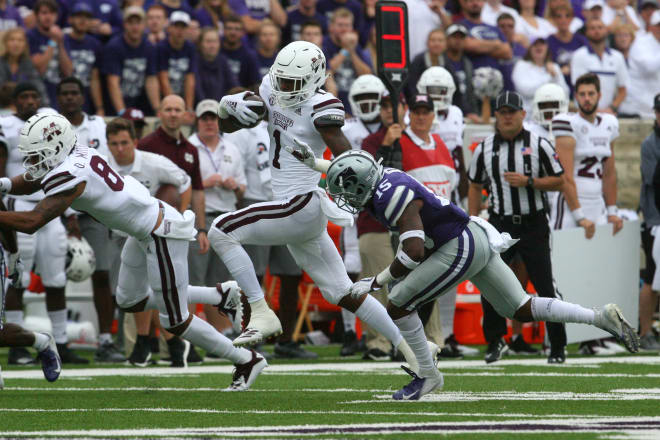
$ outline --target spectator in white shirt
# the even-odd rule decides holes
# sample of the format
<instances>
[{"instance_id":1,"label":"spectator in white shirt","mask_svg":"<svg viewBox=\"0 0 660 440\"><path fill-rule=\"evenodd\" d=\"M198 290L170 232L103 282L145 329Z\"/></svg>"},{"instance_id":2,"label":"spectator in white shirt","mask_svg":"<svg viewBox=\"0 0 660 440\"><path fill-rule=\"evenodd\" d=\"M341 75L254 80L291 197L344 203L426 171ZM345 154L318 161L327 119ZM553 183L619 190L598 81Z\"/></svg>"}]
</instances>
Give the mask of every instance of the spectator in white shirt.
<instances>
[{"instance_id":1,"label":"spectator in white shirt","mask_svg":"<svg viewBox=\"0 0 660 440\"><path fill-rule=\"evenodd\" d=\"M629 54L630 89L629 96L621 107L621 113L638 115L644 118L654 118L653 101L653 96L660 92L660 10L656 10L652 15L649 21L648 32L636 38L632 45Z\"/></svg>"},{"instance_id":2,"label":"spectator in white shirt","mask_svg":"<svg viewBox=\"0 0 660 440\"><path fill-rule=\"evenodd\" d=\"M497 26L497 18L503 13L508 13L513 17L516 25L515 29L517 33L521 33L520 17L517 11L509 6L503 5L501 0L486 0L481 11L481 21L492 26Z\"/></svg>"},{"instance_id":3,"label":"spectator in white shirt","mask_svg":"<svg viewBox=\"0 0 660 440\"><path fill-rule=\"evenodd\" d=\"M653 13L660 8L659 7L658 0L642 0L640 3L639 15L641 19L643 28L640 32L646 33L649 32L650 21Z\"/></svg>"},{"instance_id":4,"label":"spectator in white shirt","mask_svg":"<svg viewBox=\"0 0 660 440\"><path fill-rule=\"evenodd\" d=\"M618 51L607 47L607 30L601 19L591 19L587 21L585 34L589 42L588 46L581 48L574 52L571 62L571 80L574 84L576 79L586 73L594 73L598 75L601 85L601 96L598 107L598 112L604 112L617 115L618 108L625 98L629 80L628 70L623 55Z\"/></svg>"},{"instance_id":5,"label":"spectator in white shirt","mask_svg":"<svg viewBox=\"0 0 660 440\"><path fill-rule=\"evenodd\" d=\"M584 24L583 20L573 14L573 8L571 2L568 0L549 0L545 7L544 18L550 22L554 27L558 29L558 33L562 32L558 23L558 18L555 12L559 9L563 10L568 9L570 10L570 21L567 30L572 34L578 31Z\"/></svg>"},{"instance_id":6,"label":"spectator in white shirt","mask_svg":"<svg viewBox=\"0 0 660 440\"><path fill-rule=\"evenodd\" d=\"M549 21L535 14L536 0L518 0L514 3L518 3L519 8L520 18L517 23L520 29L515 31L521 33L527 37L531 41L540 38L546 38L555 33L557 30Z\"/></svg>"},{"instance_id":7,"label":"spectator in white shirt","mask_svg":"<svg viewBox=\"0 0 660 440\"><path fill-rule=\"evenodd\" d=\"M512 79L515 89L523 98L523 105L524 109L527 113L528 118L531 118L534 95L537 89L543 85L549 83L554 83L562 87L567 97L569 93L569 89L564 79L559 65L551 61L551 56L549 52L547 42L542 38L538 38L529 47L526 54L522 60L517 61L513 69L512 75Z\"/></svg>"},{"instance_id":8,"label":"spectator in white shirt","mask_svg":"<svg viewBox=\"0 0 660 440\"><path fill-rule=\"evenodd\" d=\"M612 33L614 29L623 24L630 24L637 30L641 28L641 24L634 8L628 5L626 0L607 0L607 3L603 9L602 19L607 27L609 32Z\"/></svg>"},{"instance_id":9,"label":"spectator in white shirt","mask_svg":"<svg viewBox=\"0 0 660 440\"><path fill-rule=\"evenodd\" d=\"M443 8L437 6L438 1L432 2L428 2L424 0L404 0L407 6L408 12L408 20L409 42L410 60L426 50L426 42L428 34L433 30L446 25L451 24L443 16L448 15L441 12Z\"/></svg>"}]
</instances>

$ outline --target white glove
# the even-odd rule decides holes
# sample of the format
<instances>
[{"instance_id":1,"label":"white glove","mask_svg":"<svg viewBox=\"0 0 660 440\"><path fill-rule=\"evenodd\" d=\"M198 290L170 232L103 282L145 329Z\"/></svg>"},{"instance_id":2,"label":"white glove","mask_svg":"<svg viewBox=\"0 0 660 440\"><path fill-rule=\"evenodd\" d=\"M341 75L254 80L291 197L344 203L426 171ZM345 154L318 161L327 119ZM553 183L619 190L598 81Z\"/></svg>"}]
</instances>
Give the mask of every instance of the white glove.
<instances>
[{"instance_id":1,"label":"white glove","mask_svg":"<svg viewBox=\"0 0 660 440\"><path fill-rule=\"evenodd\" d=\"M294 142L296 143L296 147L285 146L285 150L295 157L298 160L310 168L315 169L316 167L316 158L312 149L309 145L294 138Z\"/></svg>"},{"instance_id":2,"label":"white glove","mask_svg":"<svg viewBox=\"0 0 660 440\"><path fill-rule=\"evenodd\" d=\"M360 280L356 282L350 287L349 291L350 295L356 298L360 297L363 295L371 292L380 290L382 286L377 283L375 277L369 277Z\"/></svg>"},{"instance_id":3,"label":"white glove","mask_svg":"<svg viewBox=\"0 0 660 440\"><path fill-rule=\"evenodd\" d=\"M17 288L21 287L20 282L21 284L22 275L24 270L24 266L22 261L18 253L9 254L8 269L8 274L13 286Z\"/></svg>"},{"instance_id":4,"label":"white glove","mask_svg":"<svg viewBox=\"0 0 660 440\"><path fill-rule=\"evenodd\" d=\"M235 117L242 125L251 125L255 123L259 120L259 116L250 107L263 107L263 102L257 101L244 101L244 95L253 93L247 91L237 94L224 96L221 100L218 109L218 114L220 118L225 119L230 115Z\"/></svg>"}]
</instances>

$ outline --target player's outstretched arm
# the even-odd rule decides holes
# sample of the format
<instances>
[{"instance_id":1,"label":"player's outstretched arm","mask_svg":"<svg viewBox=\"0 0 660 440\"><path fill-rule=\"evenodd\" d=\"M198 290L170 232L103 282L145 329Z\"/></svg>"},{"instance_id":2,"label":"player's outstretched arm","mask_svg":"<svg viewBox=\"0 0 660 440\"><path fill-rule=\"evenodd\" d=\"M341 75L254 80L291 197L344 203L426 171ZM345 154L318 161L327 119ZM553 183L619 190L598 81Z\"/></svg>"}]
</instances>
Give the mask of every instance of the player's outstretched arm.
<instances>
[{"instance_id":1,"label":"player's outstretched arm","mask_svg":"<svg viewBox=\"0 0 660 440\"><path fill-rule=\"evenodd\" d=\"M76 198L81 195L85 188L86 182L82 182L73 188L51 196L47 196L38 203L32 211L14 212L0 212L0 228L7 228L29 234L33 233L55 218L63 214L71 205Z\"/></svg>"},{"instance_id":2,"label":"player's outstretched arm","mask_svg":"<svg viewBox=\"0 0 660 440\"><path fill-rule=\"evenodd\" d=\"M351 145L341 129L341 125L332 126L316 127L319 133L332 153L335 157L339 156L343 152L351 150Z\"/></svg>"},{"instance_id":3,"label":"player's outstretched arm","mask_svg":"<svg viewBox=\"0 0 660 440\"><path fill-rule=\"evenodd\" d=\"M0 178L0 194L6 194L25 195L34 193L41 190L40 181L29 181L25 179L23 175L19 175L10 179L6 177Z\"/></svg>"}]
</instances>

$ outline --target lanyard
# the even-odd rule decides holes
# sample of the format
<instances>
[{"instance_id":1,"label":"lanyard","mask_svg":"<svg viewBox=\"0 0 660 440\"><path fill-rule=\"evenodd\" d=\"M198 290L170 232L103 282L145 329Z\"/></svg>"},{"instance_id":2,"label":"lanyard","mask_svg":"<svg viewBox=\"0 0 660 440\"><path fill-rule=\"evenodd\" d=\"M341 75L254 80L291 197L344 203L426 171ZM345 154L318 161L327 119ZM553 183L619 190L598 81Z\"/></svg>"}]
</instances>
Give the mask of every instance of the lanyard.
<instances>
[{"instance_id":1,"label":"lanyard","mask_svg":"<svg viewBox=\"0 0 660 440\"><path fill-rule=\"evenodd\" d=\"M217 175L218 172L219 174L220 166L217 165L212 153L210 150L200 139L200 142L204 150L209 158L212 165ZM221 141L220 144L221 154L224 155L224 146Z\"/></svg>"}]
</instances>

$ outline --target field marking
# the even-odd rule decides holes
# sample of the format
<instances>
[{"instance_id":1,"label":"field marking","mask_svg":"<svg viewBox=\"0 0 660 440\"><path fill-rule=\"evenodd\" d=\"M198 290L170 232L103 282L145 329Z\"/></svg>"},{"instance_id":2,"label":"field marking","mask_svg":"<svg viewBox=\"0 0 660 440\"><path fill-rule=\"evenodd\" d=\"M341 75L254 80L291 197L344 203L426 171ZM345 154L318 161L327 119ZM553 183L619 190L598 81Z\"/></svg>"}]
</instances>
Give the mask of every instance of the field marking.
<instances>
[{"instance_id":1,"label":"field marking","mask_svg":"<svg viewBox=\"0 0 660 440\"><path fill-rule=\"evenodd\" d=\"M580 432L629 434L660 432L660 417L603 417L594 419L576 418L528 420L499 420L494 424L490 421L393 423L381 423L338 425L334 424L285 426L179 428L164 429L160 428L125 429L103 430L98 429L88 430L14 431L0 432L0 436L15 437L75 437L79 436L90 437L133 437L144 436L181 437L185 438L219 436L224 438L259 437L304 437L324 435L336 436L357 435L394 435L406 433L427 433L431 434L450 433L490 434L495 433L573 433Z\"/></svg>"},{"instance_id":2,"label":"field marking","mask_svg":"<svg viewBox=\"0 0 660 440\"><path fill-rule=\"evenodd\" d=\"M198 366L175 370L167 367L139 368L99 368L63 369L61 378L115 376L170 376L208 374L230 374L234 367L230 365L214 365L212 366ZM294 364L278 364L269 366L265 372L269 374L275 374L279 373L288 374L299 372L343 372L350 373L387 372L403 374L399 367L401 363L391 362L358 362L354 363L316 363ZM568 358L564 365L548 365L546 358L532 359L501 360L496 364L498 369L505 366L533 366L557 369L599 365L608 363L646 365L660 366L660 356L617 356L613 357L596 357ZM472 360L468 361L443 361L438 364L441 371L470 368L483 370L487 368L483 360ZM41 379L43 375L40 369L30 369L28 370L4 370L2 374L5 379ZM487 374L474 372L475 375ZM514 375L519 373L509 373Z\"/></svg>"},{"instance_id":3,"label":"field marking","mask_svg":"<svg viewBox=\"0 0 660 440\"><path fill-rule=\"evenodd\" d=\"M222 392L227 391L226 388L204 387L189 388L175 387L96 387L92 388L88 387L53 387L49 388L33 387L19 387L5 387L4 390L9 391L44 391L53 392L62 391L66 392L75 391L91 392L102 391L115 391L120 392L137 391L141 392L145 391L184 392L204 392L208 391L217 392ZM293 389L251 389L246 392L254 393L259 392L263 393L276 392L280 393L303 392L316 392L329 393L352 392L358 393L362 392L369 393L384 393L397 391L394 389L365 389L343 388L324 389L310 388L297 388Z\"/></svg>"}]
</instances>

